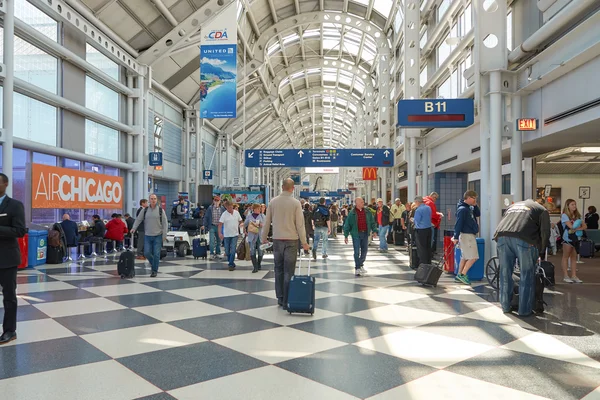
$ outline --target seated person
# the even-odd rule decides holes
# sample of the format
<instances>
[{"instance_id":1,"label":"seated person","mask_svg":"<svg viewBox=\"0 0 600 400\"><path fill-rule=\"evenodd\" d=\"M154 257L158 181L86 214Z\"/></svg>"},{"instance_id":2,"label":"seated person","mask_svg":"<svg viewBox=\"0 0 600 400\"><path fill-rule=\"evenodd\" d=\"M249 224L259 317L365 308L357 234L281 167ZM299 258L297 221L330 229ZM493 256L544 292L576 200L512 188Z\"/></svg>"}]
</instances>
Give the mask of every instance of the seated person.
<instances>
[{"instance_id":1,"label":"seated person","mask_svg":"<svg viewBox=\"0 0 600 400\"><path fill-rule=\"evenodd\" d=\"M69 247L75 247L78 245L78 241L79 231L78 226L75 222L70 220L70 214L63 214L63 220L61 223L61 225L65 234L66 240L66 245Z\"/></svg>"},{"instance_id":2,"label":"seated person","mask_svg":"<svg viewBox=\"0 0 600 400\"><path fill-rule=\"evenodd\" d=\"M119 214L114 213L116 214L112 214L112 218L106 225L106 229L105 238L107 239L116 241L117 248L122 248L123 244L124 236L128 231L127 226L119 216Z\"/></svg>"}]
</instances>

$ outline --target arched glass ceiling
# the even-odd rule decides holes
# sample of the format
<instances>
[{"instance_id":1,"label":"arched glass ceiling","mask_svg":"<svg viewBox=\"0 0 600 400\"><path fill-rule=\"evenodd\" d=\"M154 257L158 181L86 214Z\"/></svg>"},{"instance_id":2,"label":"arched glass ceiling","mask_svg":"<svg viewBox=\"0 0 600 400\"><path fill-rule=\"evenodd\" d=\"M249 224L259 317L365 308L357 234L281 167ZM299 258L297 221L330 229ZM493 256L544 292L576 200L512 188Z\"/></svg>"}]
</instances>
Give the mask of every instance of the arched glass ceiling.
<instances>
[{"instance_id":1,"label":"arched glass ceiling","mask_svg":"<svg viewBox=\"0 0 600 400\"><path fill-rule=\"evenodd\" d=\"M365 84L364 79L371 79L368 74L357 75L345 70L333 68L313 68L305 70L299 71L285 78L280 83L279 88L280 92L286 85L290 85L292 81L312 76L322 76L324 86L330 88L337 87L347 93L351 93L356 99L362 99L365 91ZM325 63L330 63L326 59Z\"/></svg>"}]
</instances>

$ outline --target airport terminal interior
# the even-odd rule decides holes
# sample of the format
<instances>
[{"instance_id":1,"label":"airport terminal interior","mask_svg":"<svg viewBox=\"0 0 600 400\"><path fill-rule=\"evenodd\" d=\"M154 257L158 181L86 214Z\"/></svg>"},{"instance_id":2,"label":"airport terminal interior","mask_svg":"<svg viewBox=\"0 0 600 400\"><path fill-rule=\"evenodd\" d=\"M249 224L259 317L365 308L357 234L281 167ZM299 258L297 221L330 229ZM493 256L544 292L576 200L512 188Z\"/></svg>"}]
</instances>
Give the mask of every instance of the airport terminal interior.
<instances>
[{"instance_id":1,"label":"airport terminal interior","mask_svg":"<svg viewBox=\"0 0 600 400\"><path fill-rule=\"evenodd\" d=\"M0 60L0 170L8 179L6 196L22 202L27 235L18 239L21 258L17 278L17 338L0 346L0 399L28 400L163 399L573 399L600 400L600 252L597 208L600 190L600 0L0 0ZM295 182L293 197L309 204L352 206L360 196L368 203L406 204L435 192L439 221L432 243L432 263L444 270L435 287L416 282L408 236L395 230L390 238L372 236L362 271L356 271L352 242L344 243L347 214L332 222L327 248L296 258L296 276L309 274L315 279L314 313L289 313L277 303L274 247L266 250L260 271L247 256L235 261L235 268L223 257L196 257L196 244L216 241L215 214L207 214L215 196L236 204L241 213L254 203L270 205L289 177ZM553 235L548 253L539 256L555 265L555 281L543 289L544 311L527 316L504 312L499 304L498 261L494 232L511 204L533 198L548 211L554 231L572 199L586 224L576 262L563 259L565 247ZM136 235L124 224L124 245L105 236L91 245L98 223L136 217L141 201L153 194L167 219L166 253L155 275ZM478 259L468 285L456 278L452 238L458 203L468 189L476 192L479 209ZM0 243L14 239L14 208L0 195ZM78 226L74 245L54 244L56 226L66 216ZM117 264L134 253L134 275L122 276ZM4 263L16 245L0 246L0 270L17 267ZM583 283L564 280L563 265ZM5 290L0 316L8 315ZM234 244L244 250L244 234Z\"/></svg>"}]
</instances>

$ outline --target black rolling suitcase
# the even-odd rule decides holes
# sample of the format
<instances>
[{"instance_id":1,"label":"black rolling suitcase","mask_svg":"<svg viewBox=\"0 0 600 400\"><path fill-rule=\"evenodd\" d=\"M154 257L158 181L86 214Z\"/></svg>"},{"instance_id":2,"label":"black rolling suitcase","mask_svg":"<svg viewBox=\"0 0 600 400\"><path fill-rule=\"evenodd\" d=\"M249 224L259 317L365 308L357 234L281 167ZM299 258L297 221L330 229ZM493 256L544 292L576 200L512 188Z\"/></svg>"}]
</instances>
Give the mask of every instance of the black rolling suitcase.
<instances>
[{"instance_id":1,"label":"black rolling suitcase","mask_svg":"<svg viewBox=\"0 0 600 400\"><path fill-rule=\"evenodd\" d=\"M290 313L308 313L312 315L314 314L315 306L315 278L310 275L310 257L308 257L308 275L293 275L289 283L287 307L287 311ZM302 256L300 258L298 271L300 273Z\"/></svg>"},{"instance_id":2,"label":"black rolling suitcase","mask_svg":"<svg viewBox=\"0 0 600 400\"><path fill-rule=\"evenodd\" d=\"M120 256L117 267L117 271L121 278L122 279L129 279L135 277L135 257L133 252L126 251L128 252L122 252Z\"/></svg>"},{"instance_id":3,"label":"black rolling suitcase","mask_svg":"<svg viewBox=\"0 0 600 400\"><path fill-rule=\"evenodd\" d=\"M391 229L387 235L387 236L386 240L388 244L394 244L394 233Z\"/></svg>"},{"instance_id":4,"label":"black rolling suitcase","mask_svg":"<svg viewBox=\"0 0 600 400\"><path fill-rule=\"evenodd\" d=\"M420 262L416 246L412 245L408 245L409 259L409 264L412 269L417 270L420 264Z\"/></svg>"},{"instance_id":5,"label":"black rolling suitcase","mask_svg":"<svg viewBox=\"0 0 600 400\"><path fill-rule=\"evenodd\" d=\"M584 239L579 242L579 255L582 257L586 258L590 258L594 257L595 249L595 244L592 240Z\"/></svg>"},{"instance_id":6,"label":"black rolling suitcase","mask_svg":"<svg viewBox=\"0 0 600 400\"><path fill-rule=\"evenodd\" d=\"M47 264L62 264L65 256L64 253L63 248L59 246L60 247L47 246L46 263Z\"/></svg>"},{"instance_id":7,"label":"black rolling suitcase","mask_svg":"<svg viewBox=\"0 0 600 400\"><path fill-rule=\"evenodd\" d=\"M437 287L438 282L443 272L443 266L445 265L445 261L448 257L452 257L455 251L447 251L439 262L430 264L421 264L419 265L414 278L415 280L423 285Z\"/></svg>"},{"instance_id":8,"label":"black rolling suitcase","mask_svg":"<svg viewBox=\"0 0 600 400\"><path fill-rule=\"evenodd\" d=\"M405 244L405 236L404 231L398 231L394 232L394 245L399 246L404 246Z\"/></svg>"},{"instance_id":9,"label":"black rolling suitcase","mask_svg":"<svg viewBox=\"0 0 600 400\"><path fill-rule=\"evenodd\" d=\"M547 251L546 249L545 260L540 262L541 273L543 273L543 279L545 287L551 287L555 285L555 266L551 262L547 261Z\"/></svg>"}]
</instances>

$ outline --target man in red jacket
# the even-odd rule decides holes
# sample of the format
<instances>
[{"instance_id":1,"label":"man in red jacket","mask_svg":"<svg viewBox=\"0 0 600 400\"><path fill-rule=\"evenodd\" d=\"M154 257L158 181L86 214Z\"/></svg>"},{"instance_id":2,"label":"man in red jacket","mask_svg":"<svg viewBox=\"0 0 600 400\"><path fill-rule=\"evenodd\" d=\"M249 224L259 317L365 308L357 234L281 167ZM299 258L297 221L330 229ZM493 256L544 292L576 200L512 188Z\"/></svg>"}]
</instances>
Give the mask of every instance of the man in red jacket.
<instances>
[{"instance_id":1,"label":"man in red jacket","mask_svg":"<svg viewBox=\"0 0 600 400\"><path fill-rule=\"evenodd\" d=\"M425 196L423 199L424 203L431 208L432 237L431 249L433 255L436 251L436 247L438 234L441 222L444 215L437 211L436 204L435 204L439 196L437 192L432 192L429 196Z\"/></svg>"},{"instance_id":2,"label":"man in red jacket","mask_svg":"<svg viewBox=\"0 0 600 400\"><path fill-rule=\"evenodd\" d=\"M123 220L119 216L119 214L114 213L111 220L106 224L106 229L105 238L116 241L117 248L122 248L124 239L124 234L128 233L127 226Z\"/></svg>"}]
</instances>

